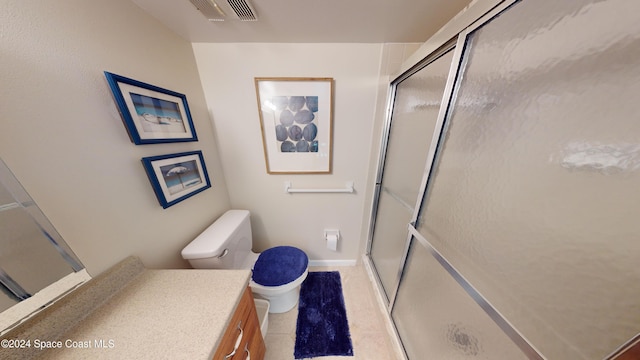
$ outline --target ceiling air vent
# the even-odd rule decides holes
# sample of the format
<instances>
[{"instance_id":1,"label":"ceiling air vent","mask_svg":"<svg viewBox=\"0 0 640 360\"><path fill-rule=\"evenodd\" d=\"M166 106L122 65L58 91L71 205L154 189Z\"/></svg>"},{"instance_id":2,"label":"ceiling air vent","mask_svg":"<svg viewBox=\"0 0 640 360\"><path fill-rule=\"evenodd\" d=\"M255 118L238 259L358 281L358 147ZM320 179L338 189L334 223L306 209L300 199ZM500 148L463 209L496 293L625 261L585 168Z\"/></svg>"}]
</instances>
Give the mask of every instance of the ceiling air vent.
<instances>
[{"instance_id":1,"label":"ceiling air vent","mask_svg":"<svg viewBox=\"0 0 640 360\"><path fill-rule=\"evenodd\" d=\"M188 0L210 21L238 20L245 21L257 21L257 15L250 3L246 0Z\"/></svg>"}]
</instances>

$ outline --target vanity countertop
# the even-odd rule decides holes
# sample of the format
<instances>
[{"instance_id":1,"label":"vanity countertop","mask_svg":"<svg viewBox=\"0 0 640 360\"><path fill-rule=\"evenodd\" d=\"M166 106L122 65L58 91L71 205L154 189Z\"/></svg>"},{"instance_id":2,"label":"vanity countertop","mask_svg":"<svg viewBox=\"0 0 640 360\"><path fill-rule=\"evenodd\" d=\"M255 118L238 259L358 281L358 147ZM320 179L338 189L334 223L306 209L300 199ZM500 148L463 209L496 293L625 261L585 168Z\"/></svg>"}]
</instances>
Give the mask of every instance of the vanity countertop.
<instances>
[{"instance_id":1,"label":"vanity countertop","mask_svg":"<svg viewBox=\"0 0 640 360\"><path fill-rule=\"evenodd\" d=\"M43 359L211 359L250 279L250 270L145 270L104 304L93 311L76 326L58 339L40 339L51 342L43 345L61 345L62 349L51 349L40 352ZM35 338L30 345L35 347Z\"/></svg>"}]
</instances>

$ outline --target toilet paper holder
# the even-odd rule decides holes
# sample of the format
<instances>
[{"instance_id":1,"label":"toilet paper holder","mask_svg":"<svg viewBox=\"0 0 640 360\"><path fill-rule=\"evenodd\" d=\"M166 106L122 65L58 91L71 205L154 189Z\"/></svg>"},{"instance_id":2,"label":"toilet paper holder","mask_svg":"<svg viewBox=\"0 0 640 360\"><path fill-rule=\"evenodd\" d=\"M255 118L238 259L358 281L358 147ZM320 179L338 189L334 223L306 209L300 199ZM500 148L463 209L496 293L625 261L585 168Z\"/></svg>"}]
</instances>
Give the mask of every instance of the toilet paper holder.
<instances>
[{"instance_id":1,"label":"toilet paper holder","mask_svg":"<svg viewBox=\"0 0 640 360\"><path fill-rule=\"evenodd\" d=\"M337 244L340 238L340 231L336 229L325 229L324 232L324 238L327 243L327 248L333 251L337 251Z\"/></svg>"}]
</instances>

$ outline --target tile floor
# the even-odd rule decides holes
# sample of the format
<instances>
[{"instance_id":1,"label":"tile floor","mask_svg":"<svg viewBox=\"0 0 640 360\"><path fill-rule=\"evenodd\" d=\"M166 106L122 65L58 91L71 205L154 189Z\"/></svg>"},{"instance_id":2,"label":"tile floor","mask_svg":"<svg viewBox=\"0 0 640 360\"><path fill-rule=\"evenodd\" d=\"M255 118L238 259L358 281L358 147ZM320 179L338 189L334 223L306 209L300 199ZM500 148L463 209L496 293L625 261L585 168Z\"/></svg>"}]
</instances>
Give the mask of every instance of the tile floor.
<instances>
[{"instance_id":1,"label":"tile floor","mask_svg":"<svg viewBox=\"0 0 640 360\"><path fill-rule=\"evenodd\" d=\"M383 313L376 297L372 283L364 265L360 264L356 266L334 267L310 267L308 271L340 271L346 310L354 353L353 357L334 356L313 358L325 360L398 360L402 358L397 355L392 338L388 331ZM297 314L297 306L285 314L269 314L267 335L265 340L267 349L265 360L293 360Z\"/></svg>"}]
</instances>

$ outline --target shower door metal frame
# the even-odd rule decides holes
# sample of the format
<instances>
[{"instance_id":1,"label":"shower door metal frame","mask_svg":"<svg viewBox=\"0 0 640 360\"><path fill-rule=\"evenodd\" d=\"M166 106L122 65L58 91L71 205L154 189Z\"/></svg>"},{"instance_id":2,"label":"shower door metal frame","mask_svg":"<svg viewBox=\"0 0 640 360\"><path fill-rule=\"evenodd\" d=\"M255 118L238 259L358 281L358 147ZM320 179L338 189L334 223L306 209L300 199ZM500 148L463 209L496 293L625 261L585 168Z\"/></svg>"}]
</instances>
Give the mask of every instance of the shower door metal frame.
<instances>
[{"instance_id":1,"label":"shower door metal frame","mask_svg":"<svg viewBox=\"0 0 640 360\"><path fill-rule=\"evenodd\" d=\"M455 102L460 83L458 79L462 76L466 66L469 36L476 30L483 26L522 0L505 0L459 33L454 56L451 66L444 95L433 136L417 201L412 219L408 226L408 233L402 261L402 268L398 275L398 280L393 297L390 301L387 309L390 315L393 309L405 269L410 246L415 241L428 251L434 258L464 290L517 346L530 359L542 360L546 358L476 289L417 229L417 227L425 200L425 195L429 190L433 172L438 161L448 129L450 117L450 110ZM640 333L604 358L606 360L613 360L626 351L639 346L640 340ZM370 250L372 237L372 230L370 235L368 250ZM375 222L375 208L371 218ZM379 167L379 177L381 174L383 167ZM387 115L390 122L391 110ZM375 184L379 188L379 181ZM398 82L397 78L394 82Z\"/></svg>"},{"instance_id":2,"label":"shower door metal frame","mask_svg":"<svg viewBox=\"0 0 640 360\"><path fill-rule=\"evenodd\" d=\"M425 194L429 189L430 181L448 130L450 110L456 99L461 77L466 65L468 48L467 43L469 37L472 33L521 0L506 0L482 16L462 31L455 37L404 73L391 82L386 118L376 181L367 248L367 255L371 260L371 250L383 175L397 85L453 48L454 54L450 68L431 143L413 215L410 222L407 226L407 235L396 283L388 302L387 310L390 315L394 306L405 269L410 247L414 240L428 251L449 274L499 327L523 352L529 359L544 360L544 356L505 319L495 307L479 292L465 278L429 241L420 234L416 227L420 219L421 209L425 200ZM374 263L370 261L376 276L377 285L384 291Z\"/></svg>"},{"instance_id":3,"label":"shower door metal frame","mask_svg":"<svg viewBox=\"0 0 640 360\"><path fill-rule=\"evenodd\" d=\"M447 134L452 106L455 102L461 81L460 80L466 67L469 37L473 32L491 21L497 16L521 0L509 0L497 6L468 27L459 33L443 99L441 105L426 164L420 190L411 223L408 226L408 235L404 253L403 266L394 295L394 299L390 302L389 311L391 313L403 275L409 250L413 239L428 251L449 274L498 326L521 350L529 359L542 360L546 359L540 353L505 317L479 292L466 279L416 228L420 219L421 211L425 201L425 194L429 191L431 179Z\"/></svg>"},{"instance_id":4,"label":"shower door metal frame","mask_svg":"<svg viewBox=\"0 0 640 360\"><path fill-rule=\"evenodd\" d=\"M444 43L441 47L440 47L406 71L391 81L387 97L387 101L385 119L380 146L380 155L378 160L376 180L375 184L367 243L366 256L371 259L371 254L373 239L381 192L384 191L382 184L392 122L394 107L397 91L397 87L400 83L431 64L450 51L455 51L457 40L457 36ZM408 246L410 242L410 236L407 232L407 238L393 288L388 296L385 291L376 267L373 261L370 262L373 270L376 274L375 279L379 288L383 290L382 293L386 298L387 302L387 311L390 312L397 293L398 288L408 251ZM415 218L416 208L421 202L419 196L413 208L414 213L410 224L415 224ZM443 93L443 102L446 98L449 83L449 78ZM392 197L406 207L404 202L397 198L393 193L386 192ZM422 184L418 191L420 196L422 189ZM429 163L429 158L427 158L427 166ZM454 61L457 54L454 53ZM436 131L438 128L438 124L436 124ZM437 117L440 118L440 112Z\"/></svg>"}]
</instances>

